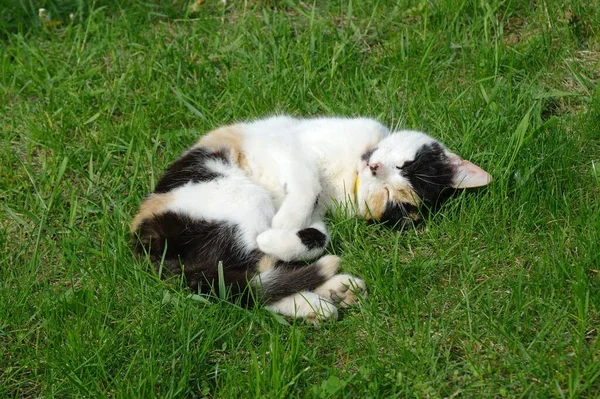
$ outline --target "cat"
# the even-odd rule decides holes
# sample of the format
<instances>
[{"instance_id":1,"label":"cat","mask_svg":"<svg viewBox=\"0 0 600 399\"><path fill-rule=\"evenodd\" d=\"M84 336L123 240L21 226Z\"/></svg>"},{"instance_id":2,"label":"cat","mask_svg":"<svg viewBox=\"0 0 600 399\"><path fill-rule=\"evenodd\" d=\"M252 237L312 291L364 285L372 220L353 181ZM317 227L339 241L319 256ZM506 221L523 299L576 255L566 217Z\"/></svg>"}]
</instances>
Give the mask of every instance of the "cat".
<instances>
[{"instance_id":1,"label":"cat","mask_svg":"<svg viewBox=\"0 0 600 399\"><path fill-rule=\"evenodd\" d=\"M481 168L451 152L440 142L422 132L404 130L393 133L378 121L367 118L316 118L300 119L283 115L221 127L207 134L169 166L152 193L141 206L131 225L137 251L164 265L175 274L183 273L190 288L202 292L210 292L218 283L221 262L224 283L235 294L240 294L247 306L260 302L274 312L315 322L329 318L337 318L338 308L352 305L366 289L365 281L347 274L337 274L340 258L330 255L322 256L330 238L323 217L330 207L343 206L352 214L369 220L400 226L408 221L419 222L426 211L436 206L447 190L484 186L491 181L490 175Z\"/></svg>"}]
</instances>

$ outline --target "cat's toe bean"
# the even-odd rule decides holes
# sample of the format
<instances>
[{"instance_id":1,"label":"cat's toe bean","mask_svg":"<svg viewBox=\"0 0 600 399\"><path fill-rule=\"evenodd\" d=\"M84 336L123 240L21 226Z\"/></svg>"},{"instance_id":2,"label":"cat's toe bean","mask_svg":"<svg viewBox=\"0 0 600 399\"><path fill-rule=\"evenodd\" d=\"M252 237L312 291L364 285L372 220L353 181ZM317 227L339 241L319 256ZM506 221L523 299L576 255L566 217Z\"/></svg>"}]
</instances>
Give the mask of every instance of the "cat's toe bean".
<instances>
[{"instance_id":1,"label":"cat's toe bean","mask_svg":"<svg viewBox=\"0 0 600 399\"><path fill-rule=\"evenodd\" d=\"M341 284L343 285L335 292L340 292L345 293L350 287L349 285L345 285Z\"/></svg>"},{"instance_id":2,"label":"cat's toe bean","mask_svg":"<svg viewBox=\"0 0 600 399\"><path fill-rule=\"evenodd\" d=\"M330 290L330 297L333 301L337 303L341 302L344 298L337 293L336 291L332 290Z\"/></svg>"},{"instance_id":3,"label":"cat's toe bean","mask_svg":"<svg viewBox=\"0 0 600 399\"><path fill-rule=\"evenodd\" d=\"M349 307L358 301L358 295L364 296L366 292L366 285L363 280L353 276L345 274L340 274L332 277L323 284L314 290L315 293L332 301L342 307Z\"/></svg>"}]
</instances>

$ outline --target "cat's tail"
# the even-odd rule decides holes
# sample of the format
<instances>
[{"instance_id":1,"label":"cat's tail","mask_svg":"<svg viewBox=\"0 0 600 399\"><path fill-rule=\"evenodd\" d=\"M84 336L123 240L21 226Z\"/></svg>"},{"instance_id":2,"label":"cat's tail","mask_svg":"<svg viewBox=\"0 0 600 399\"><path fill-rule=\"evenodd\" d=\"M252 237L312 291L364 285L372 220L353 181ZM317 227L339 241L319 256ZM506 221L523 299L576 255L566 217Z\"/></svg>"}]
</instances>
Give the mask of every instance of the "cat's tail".
<instances>
[{"instance_id":1,"label":"cat's tail","mask_svg":"<svg viewBox=\"0 0 600 399\"><path fill-rule=\"evenodd\" d=\"M322 285L330 278L335 275L340 265L340 261L339 257L331 255L327 255L320 258L313 263L307 265L300 263L293 263L278 261L268 270L258 273L251 281L251 285L254 289L260 302L267 304L272 303L289 296L305 291L311 291ZM267 256L259 261L259 271L261 268L261 263L268 262L270 257Z\"/></svg>"}]
</instances>

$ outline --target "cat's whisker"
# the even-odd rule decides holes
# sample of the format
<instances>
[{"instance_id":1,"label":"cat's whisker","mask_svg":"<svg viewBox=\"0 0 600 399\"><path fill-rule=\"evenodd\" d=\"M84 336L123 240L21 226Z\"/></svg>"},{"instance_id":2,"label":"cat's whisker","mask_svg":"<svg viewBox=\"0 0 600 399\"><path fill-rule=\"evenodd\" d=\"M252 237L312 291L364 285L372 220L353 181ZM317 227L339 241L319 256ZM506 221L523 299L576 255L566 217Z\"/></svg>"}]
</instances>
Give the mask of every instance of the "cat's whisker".
<instances>
[{"instance_id":1,"label":"cat's whisker","mask_svg":"<svg viewBox=\"0 0 600 399\"><path fill-rule=\"evenodd\" d=\"M417 175L414 176L418 179L420 179L419 180L431 185L443 186L443 184L436 183L430 180L426 179L423 178Z\"/></svg>"},{"instance_id":2,"label":"cat's whisker","mask_svg":"<svg viewBox=\"0 0 600 399\"><path fill-rule=\"evenodd\" d=\"M439 183L437 183L423 177L439 177L437 176L432 176L416 174L412 176L414 176L418 179L428 184L436 186L445 186L445 184ZM444 176L444 177L448 176L452 176L450 175L438 175L440 176Z\"/></svg>"}]
</instances>

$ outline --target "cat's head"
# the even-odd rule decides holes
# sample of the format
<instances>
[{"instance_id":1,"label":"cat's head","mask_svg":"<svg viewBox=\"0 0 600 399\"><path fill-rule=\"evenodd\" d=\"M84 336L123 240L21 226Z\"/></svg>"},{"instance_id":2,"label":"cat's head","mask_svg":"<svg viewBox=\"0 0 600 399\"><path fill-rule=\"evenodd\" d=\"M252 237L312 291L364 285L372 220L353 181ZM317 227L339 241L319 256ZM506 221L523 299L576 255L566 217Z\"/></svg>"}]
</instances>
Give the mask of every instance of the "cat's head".
<instances>
[{"instance_id":1,"label":"cat's head","mask_svg":"<svg viewBox=\"0 0 600 399\"><path fill-rule=\"evenodd\" d=\"M481 168L451 152L441 143L428 135L415 131L399 131L388 136L375 147L363 155L359 166L356 195L358 203L359 213L367 219L384 222L395 225L409 221L419 222L424 212L438 205L441 199L445 197L442 193L450 189L455 189L485 186L491 181L491 176Z\"/></svg>"}]
</instances>

